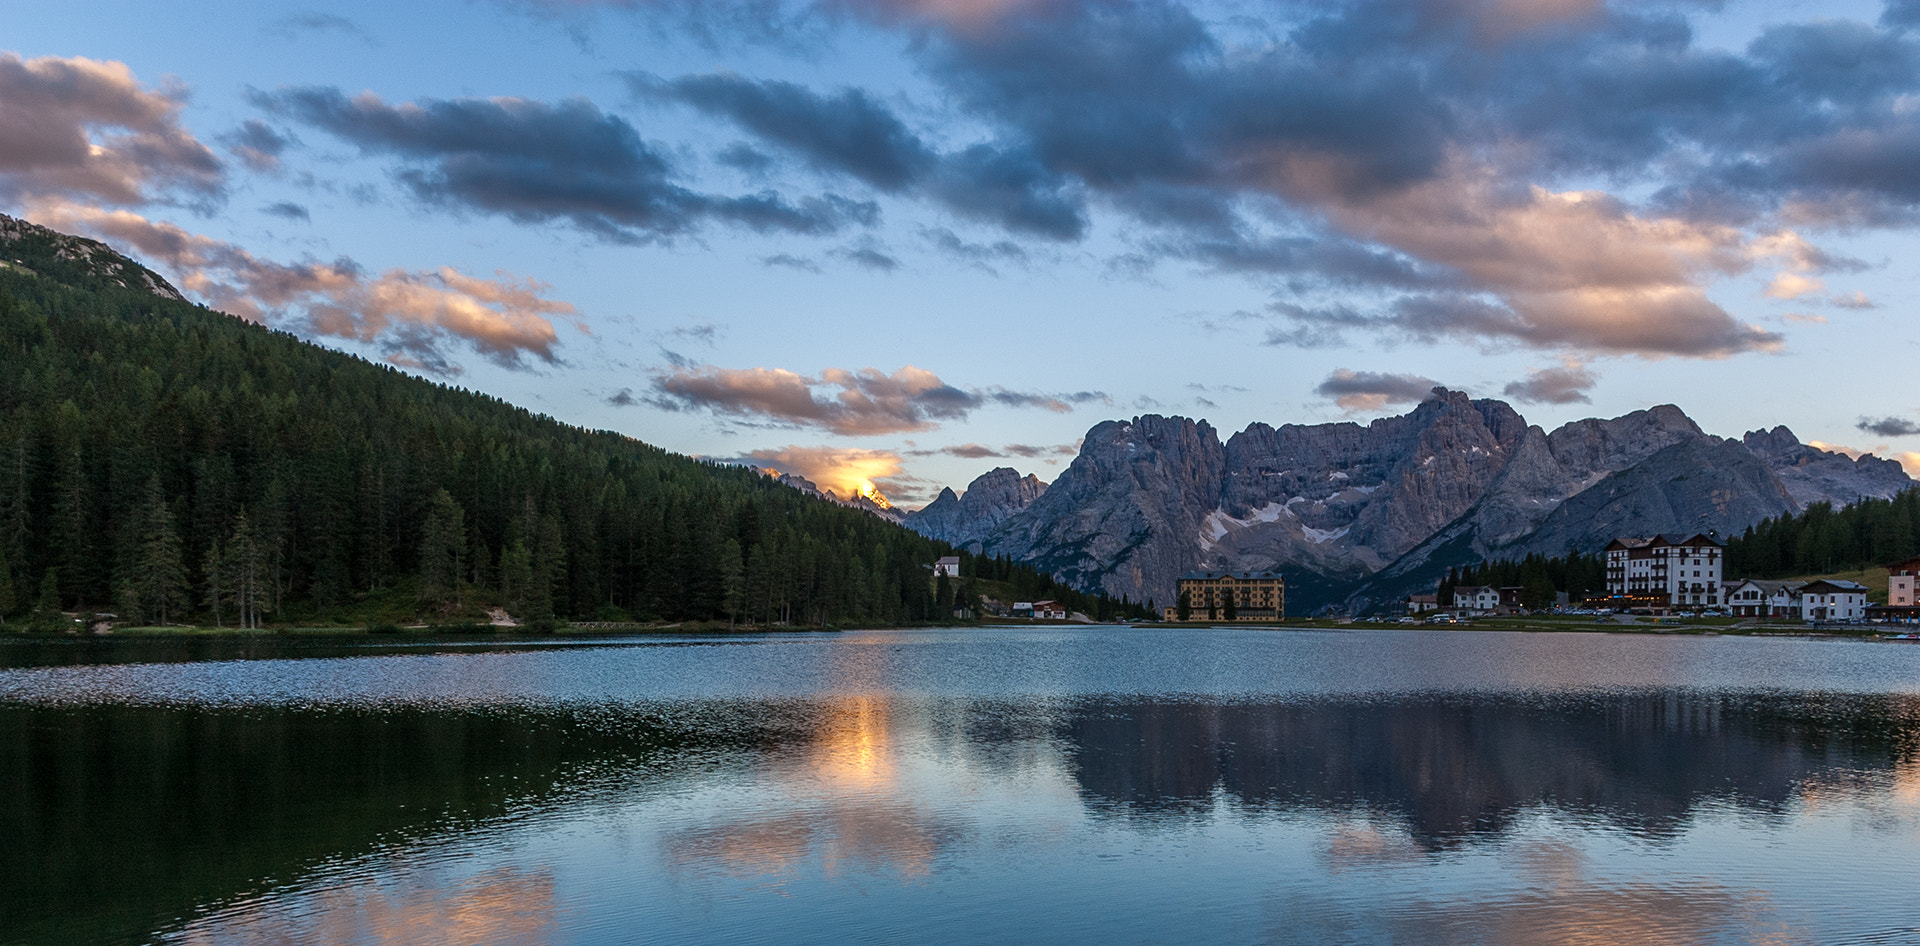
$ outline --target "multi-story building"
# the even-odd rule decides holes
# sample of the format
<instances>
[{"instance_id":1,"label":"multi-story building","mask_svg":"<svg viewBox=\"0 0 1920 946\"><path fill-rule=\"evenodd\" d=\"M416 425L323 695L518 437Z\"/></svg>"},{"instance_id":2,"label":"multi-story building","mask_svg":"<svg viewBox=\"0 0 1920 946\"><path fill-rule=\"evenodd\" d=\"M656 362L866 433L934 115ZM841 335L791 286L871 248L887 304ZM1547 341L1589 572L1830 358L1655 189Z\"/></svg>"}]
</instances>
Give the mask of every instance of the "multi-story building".
<instances>
[{"instance_id":1,"label":"multi-story building","mask_svg":"<svg viewBox=\"0 0 1920 946\"><path fill-rule=\"evenodd\" d=\"M1457 610L1468 610L1482 612L1491 612L1499 609L1502 603L1501 589L1493 586L1456 586L1453 591L1452 607Z\"/></svg>"},{"instance_id":2,"label":"multi-story building","mask_svg":"<svg viewBox=\"0 0 1920 946\"><path fill-rule=\"evenodd\" d=\"M1916 601L1916 582L1920 580L1920 557L1888 565L1889 579L1888 598L1886 603L1888 607L1906 607L1910 608L1920 606L1920 601Z\"/></svg>"},{"instance_id":3,"label":"multi-story building","mask_svg":"<svg viewBox=\"0 0 1920 946\"><path fill-rule=\"evenodd\" d=\"M1799 581L1766 581L1749 579L1742 581L1725 583L1723 599L1733 616L1784 619L1798 618L1800 609L1799 591L1807 583Z\"/></svg>"},{"instance_id":4,"label":"multi-story building","mask_svg":"<svg viewBox=\"0 0 1920 946\"><path fill-rule=\"evenodd\" d=\"M1808 621L1845 622L1857 622L1864 619L1867 606L1867 587L1854 582L1832 579L1823 579L1808 583L1799 589L1801 618Z\"/></svg>"},{"instance_id":5,"label":"multi-story building","mask_svg":"<svg viewBox=\"0 0 1920 946\"><path fill-rule=\"evenodd\" d=\"M1672 608L1693 609L1715 608L1723 605L1722 586L1724 545L1701 533L1693 536L1663 535L1647 538L1617 538L1605 548L1607 589L1610 595Z\"/></svg>"},{"instance_id":6,"label":"multi-story building","mask_svg":"<svg viewBox=\"0 0 1920 946\"><path fill-rule=\"evenodd\" d=\"M1190 621L1228 621L1226 613L1231 605L1234 621L1274 621L1285 616L1285 581L1279 572L1233 572L1197 571L1182 576L1177 582L1177 594L1186 598ZM1178 609L1169 607L1164 611L1168 620L1178 620Z\"/></svg>"}]
</instances>

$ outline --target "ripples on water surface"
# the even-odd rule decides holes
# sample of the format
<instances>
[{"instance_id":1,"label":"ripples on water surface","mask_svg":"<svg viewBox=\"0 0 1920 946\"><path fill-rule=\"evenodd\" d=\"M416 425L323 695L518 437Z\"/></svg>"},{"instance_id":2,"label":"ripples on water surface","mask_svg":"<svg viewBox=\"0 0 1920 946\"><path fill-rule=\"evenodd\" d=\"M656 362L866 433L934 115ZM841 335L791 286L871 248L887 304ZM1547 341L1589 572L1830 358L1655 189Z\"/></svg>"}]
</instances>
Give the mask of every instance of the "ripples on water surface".
<instances>
[{"instance_id":1,"label":"ripples on water surface","mask_svg":"<svg viewBox=\"0 0 1920 946\"><path fill-rule=\"evenodd\" d=\"M1095 628L952 630L518 644L0 641L0 943L1149 943L1920 942L1920 647L1831 641L1391 631L1333 633Z\"/></svg>"}]
</instances>

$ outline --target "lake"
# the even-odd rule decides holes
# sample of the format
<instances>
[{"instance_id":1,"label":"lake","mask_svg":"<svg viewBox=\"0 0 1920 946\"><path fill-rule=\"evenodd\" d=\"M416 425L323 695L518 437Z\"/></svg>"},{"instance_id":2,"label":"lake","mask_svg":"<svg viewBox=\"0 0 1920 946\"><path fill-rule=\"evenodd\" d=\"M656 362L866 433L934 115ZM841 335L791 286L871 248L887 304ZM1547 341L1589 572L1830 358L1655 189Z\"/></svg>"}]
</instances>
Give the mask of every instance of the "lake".
<instances>
[{"instance_id":1,"label":"lake","mask_svg":"<svg viewBox=\"0 0 1920 946\"><path fill-rule=\"evenodd\" d=\"M0 639L0 943L364 944L843 943L1920 943L1920 647L1877 642L1620 634L1044 627L534 641Z\"/></svg>"}]
</instances>

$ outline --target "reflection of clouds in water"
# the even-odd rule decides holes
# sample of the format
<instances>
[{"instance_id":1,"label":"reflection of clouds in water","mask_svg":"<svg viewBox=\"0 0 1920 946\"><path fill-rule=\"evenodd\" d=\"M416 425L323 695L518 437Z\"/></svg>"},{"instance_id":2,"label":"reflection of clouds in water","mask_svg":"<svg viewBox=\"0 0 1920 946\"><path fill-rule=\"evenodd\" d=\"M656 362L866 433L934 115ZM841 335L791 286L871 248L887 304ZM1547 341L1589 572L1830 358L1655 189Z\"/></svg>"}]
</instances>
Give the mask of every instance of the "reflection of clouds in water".
<instances>
[{"instance_id":1,"label":"reflection of clouds in water","mask_svg":"<svg viewBox=\"0 0 1920 946\"><path fill-rule=\"evenodd\" d=\"M828 702L819 715L812 740L794 751L776 754L763 769L774 791L750 811L720 811L704 825L668 832L662 840L669 865L682 870L714 869L733 876L794 878L816 865L830 879L849 869L892 873L902 878L927 878L938 853L963 835L957 824L919 805L914 790L901 780L900 739L890 702L874 697L854 697Z\"/></svg>"},{"instance_id":2,"label":"reflection of clouds in water","mask_svg":"<svg viewBox=\"0 0 1920 946\"><path fill-rule=\"evenodd\" d=\"M452 877L435 865L370 862L343 879L303 895L248 900L187 927L172 941L190 946L249 946L253 944L367 944L371 946L414 946L418 944L488 944L492 946L540 946L560 940L554 878L546 871L525 871L506 866L465 878Z\"/></svg>"},{"instance_id":3,"label":"reflection of clouds in water","mask_svg":"<svg viewBox=\"0 0 1920 946\"><path fill-rule=\"evenodd\" d=\"M834 879L852 870L916 879L929 877L938 854L962 835L960 828L914 807L902 805L869 806L864 799L849 799L802 806L786 812L719 820L707 826L669 833L664 842L669 863L679 869L716 870L735 877L794 878L816 863L823 876Z\"/></svg>"},{"instance_id":4,"label":"reflection of clouds in water","mask_svg":"<svg viewBox=\"0 0 1920 946\"><path fill-rule=\"evenodd\" d=\"M1653 882L1632 879L1616 882L1597 876L1579 846L1549 837L1510 845L1503 859L1519 889L1462 895L1445 859L1424 855L1412 838L1367 822L1340 826L1329 834L1322 859L1335 869L1399 869L1396 886L1404 891L1428 879L1445 886L1432 894L1382 898L1373 886L1368 900L1329 898L1320 883L1305 891L1278 891L1268 897L1269 934L1274 942L1380 941L1431 944L1639 944L1807 942L1808 931L1784 928L1764 891L1738 890L1704 879Z\"/></svg>"}]
</instances>

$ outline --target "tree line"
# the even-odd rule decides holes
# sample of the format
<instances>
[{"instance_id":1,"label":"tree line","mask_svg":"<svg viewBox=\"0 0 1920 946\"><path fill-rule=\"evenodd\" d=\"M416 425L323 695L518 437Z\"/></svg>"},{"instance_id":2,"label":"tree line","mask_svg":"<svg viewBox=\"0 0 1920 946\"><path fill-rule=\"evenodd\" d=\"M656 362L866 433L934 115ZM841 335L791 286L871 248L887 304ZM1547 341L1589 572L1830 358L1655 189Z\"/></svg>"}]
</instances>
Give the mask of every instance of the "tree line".
<instances>
[{"instance_id":1,"label":"tree line","mask_svg":"<svg viewBox=\"0 0 1920 946\"><path fill-rule=\"evenodd\" d=\"M0 271L0 616L50 618L62 611L112 611L123 620L243 625L340 620L455 620L500 606L521 620L718 620L819 625L943 620L955 601L932 581L928 567L951 547L866 514L802 494L753 471L675 455L620 434L570 426L483 394L429 381L198 306L123 289L24 241L7 246L19 264ZM1061 589L1052 579L1010 562L981 560L996 576L1102 614L1122 613L1125 603Z\"/></svg>"},{"instance_id":2,"label":"tree line","mask_svg":"<svg viewBox=\"0 0 1920 946\"><path fill-rule=\"evenodd\" d=\"M1836 509L1826 502L1814 503L1798 514L1771 518L1749 528L1727 543L1726 577L1768 579L1857 570L1896 563L1920 555L1920 490L1908 489L1889 499L1867 499Z\"/></svg>"},{"instance_id":3,"label":"tree line","mask_svg":"<svg viewBox=\"0 0 1920 946\"><path fill-rule=\"evenodd\" d=\"M1438 600L1441 607L1450 607L1456 587L1520 587L1521 604L1532 611L1553 607L1558 593L1565 593L1571 601L1577 602L1587 594L1605 590L1605 560L1603 554L1588 555L1576 551L1566 556L1551 558L1534 553L1519 559L1493 560L1450 569L1438 587Z\"/></svg>"}]
</instances>

